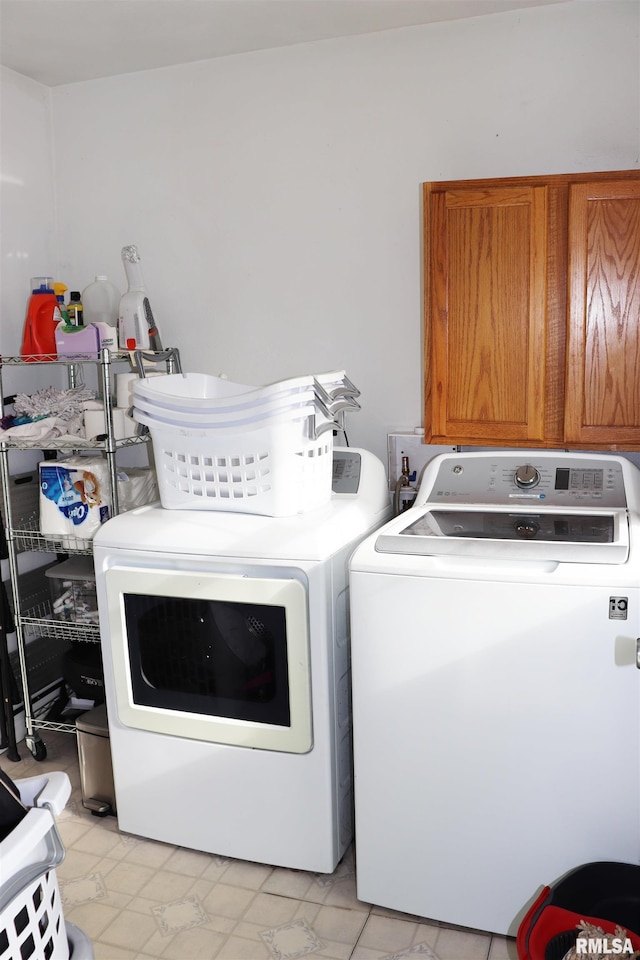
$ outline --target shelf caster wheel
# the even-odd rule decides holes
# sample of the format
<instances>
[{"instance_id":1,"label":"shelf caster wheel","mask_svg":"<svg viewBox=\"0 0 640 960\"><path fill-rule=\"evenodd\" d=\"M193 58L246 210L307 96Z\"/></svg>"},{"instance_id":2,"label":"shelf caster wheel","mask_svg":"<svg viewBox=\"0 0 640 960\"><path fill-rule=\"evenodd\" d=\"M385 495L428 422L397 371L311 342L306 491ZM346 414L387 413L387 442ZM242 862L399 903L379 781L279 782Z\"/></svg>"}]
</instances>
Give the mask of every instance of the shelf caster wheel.
<instances>
[{"instance_id":1,"label":"shelf caster wheel","mask_svg":"<svg viewBox=\"0 0 640 960\"><path fill-rule=\"evenodd\" d=\"M38 738L33 737L24 738L27 746L35 760L39 762L47 758L47 748L43 741Z\"/></svg>"}]
</instances>

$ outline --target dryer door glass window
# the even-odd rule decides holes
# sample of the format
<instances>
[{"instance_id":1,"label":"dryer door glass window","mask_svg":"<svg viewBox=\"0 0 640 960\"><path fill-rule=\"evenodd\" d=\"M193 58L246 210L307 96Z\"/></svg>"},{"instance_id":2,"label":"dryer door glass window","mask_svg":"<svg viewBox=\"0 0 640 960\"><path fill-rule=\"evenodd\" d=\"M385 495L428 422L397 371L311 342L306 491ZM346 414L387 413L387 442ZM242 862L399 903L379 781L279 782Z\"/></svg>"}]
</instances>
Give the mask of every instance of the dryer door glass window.
<instances>
[{"instance_id":1,"label":"dryer door glass window","mask_svg":"<svg viewBox=\"0 0 640 960\"><path fill-rule=\"evenodd\" d=\"M256 604L158 596L154 597L125 594L124 601L134 702L141 705L281 725L290 725L285 608Z\"/></svg>"}]
</instances>

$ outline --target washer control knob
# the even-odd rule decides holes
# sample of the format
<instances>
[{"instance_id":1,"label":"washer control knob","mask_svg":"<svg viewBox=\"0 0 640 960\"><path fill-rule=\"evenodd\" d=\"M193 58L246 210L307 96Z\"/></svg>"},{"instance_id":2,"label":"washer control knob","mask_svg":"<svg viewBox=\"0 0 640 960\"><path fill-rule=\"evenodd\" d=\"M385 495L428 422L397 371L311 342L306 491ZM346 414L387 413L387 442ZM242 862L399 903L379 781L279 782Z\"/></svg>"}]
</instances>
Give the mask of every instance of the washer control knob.
<instances>
[{"instance_id":1,"label":"washer control knob","mask_svg":"<svg viewBox=\"0 0 640 960\"><path fill-rule=\"evenodd\" d=\"M533 465L529 464L519 466L516 470L514 477L516 485L521 488L526 489L536 487L540 480L540 473Z\"/></svg>"}]
</instances>

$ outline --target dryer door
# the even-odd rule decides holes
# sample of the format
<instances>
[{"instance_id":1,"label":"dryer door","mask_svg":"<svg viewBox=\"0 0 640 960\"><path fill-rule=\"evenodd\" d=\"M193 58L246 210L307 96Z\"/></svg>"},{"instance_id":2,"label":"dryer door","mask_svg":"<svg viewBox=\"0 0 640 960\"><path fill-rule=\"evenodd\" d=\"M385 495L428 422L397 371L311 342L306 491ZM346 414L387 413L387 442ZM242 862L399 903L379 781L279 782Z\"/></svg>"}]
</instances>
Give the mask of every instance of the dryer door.
<instances>
[{"instance_id":1,"label":"dryer door","mask_svg":"<svg viewBox=\"0 0 640 960\"><path fill-rule=\"evenodd\" d=\"M110 648L119 721L130 727L171 735L253 748L303 753L311 749L312 739L306 588L298 580L255 577L207 572L171 571L118 566L106 570L107 626L103 631L103 646Z\"/></svg>"}]
</instances>

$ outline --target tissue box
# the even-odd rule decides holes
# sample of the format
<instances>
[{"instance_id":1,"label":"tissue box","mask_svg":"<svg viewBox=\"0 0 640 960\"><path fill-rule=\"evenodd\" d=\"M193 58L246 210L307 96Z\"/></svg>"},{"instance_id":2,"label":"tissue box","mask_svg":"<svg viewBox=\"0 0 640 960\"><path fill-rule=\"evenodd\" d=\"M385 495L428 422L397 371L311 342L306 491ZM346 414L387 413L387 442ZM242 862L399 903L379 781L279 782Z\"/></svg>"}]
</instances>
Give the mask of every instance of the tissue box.
<instances>
[{"instance_id":1,"label":"tissue box","mask_svg":"<svg viewBox=\"0 0 640 960\"><path fill-rule=\"evenodd\" d=\"M98 612L94 566L92 558L85 556L74 557L48 568L46 573L50 586L52 613L53 619L85 624L98 624Z\"/></svg>"},{"instance_id":2,"label":"tissue box","mask_svg":"<svg viewBox=\"0 0 640 960\"><path fill-rule=\"evenodd\" d=\"M119 470L117 477L119 505L120 512L125 512L158 500L159 496L155 469L150 467L127 467Z\"/></svg>"}]
</instances>

